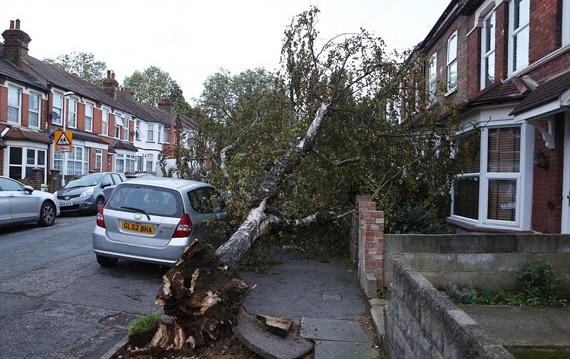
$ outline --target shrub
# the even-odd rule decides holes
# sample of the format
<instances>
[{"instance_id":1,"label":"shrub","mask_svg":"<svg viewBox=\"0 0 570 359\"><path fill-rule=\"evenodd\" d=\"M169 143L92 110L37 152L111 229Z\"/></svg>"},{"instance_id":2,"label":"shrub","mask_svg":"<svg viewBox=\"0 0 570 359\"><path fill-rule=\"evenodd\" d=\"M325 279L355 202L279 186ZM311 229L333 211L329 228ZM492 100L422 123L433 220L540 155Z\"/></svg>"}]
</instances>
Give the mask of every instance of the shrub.
<instances>
[{"instance_id":1,"label":"shrub","mask_svg":"<svg viewBox=\"0 0 570 359\"><path fill-rule=\"evenodd\" d=\"M556 295L558 292L562 283L562 279L557 277L552 267L543 259L536 260L527 262L520 272L518 272L516 278L522 285L521 296L530 305L541 305L545 302L556 301Z\"/></svg>"}]
</instances>

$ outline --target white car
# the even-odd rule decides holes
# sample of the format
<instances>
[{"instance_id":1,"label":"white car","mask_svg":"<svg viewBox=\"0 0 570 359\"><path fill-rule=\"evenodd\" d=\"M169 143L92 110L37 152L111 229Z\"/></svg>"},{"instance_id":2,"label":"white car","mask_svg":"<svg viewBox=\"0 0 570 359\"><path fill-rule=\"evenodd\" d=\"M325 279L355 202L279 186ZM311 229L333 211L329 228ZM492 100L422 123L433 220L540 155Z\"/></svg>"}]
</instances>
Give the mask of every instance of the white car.
<instances>
[{"instance_id":1,"label":"white car","mask_svg":"<svg viewBox=\"0 0 570 359\"><path fill-rule=\"evenodd\" d=\"M51 193L35 190L31 187L8 177L0 176L0 226L25 223L36 222L43 226L50 226L55 223L55 219L60 213L59 203L55 196Z\"/></svg>"}]
</instances>

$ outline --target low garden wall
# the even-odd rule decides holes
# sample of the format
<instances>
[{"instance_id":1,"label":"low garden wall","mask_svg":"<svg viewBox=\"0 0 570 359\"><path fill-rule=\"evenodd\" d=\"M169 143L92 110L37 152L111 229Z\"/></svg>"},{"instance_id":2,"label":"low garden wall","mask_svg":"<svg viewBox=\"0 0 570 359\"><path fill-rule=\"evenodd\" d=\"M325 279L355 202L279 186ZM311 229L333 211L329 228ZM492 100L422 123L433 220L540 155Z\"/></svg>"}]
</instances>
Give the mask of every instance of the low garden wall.
<instances>
[{"instance_id":1,"label":"low garden wall","mask_svg":"<svg viewBox=\"0 0 570 359\"><path fill-rule=\"evenodd\" d=\"M438 235L394 235L384 234L384 283L391 283L394 278L394 260L401 259L407 262L437 288L442 290L447 285L454 284L459 288L472 286L480 289L489 284L495 285L504 290L509 291L521 289L515 276L528 261L542 259L552 266L559 277L563 278L562 291L570 294L570 236L566 235L503 234L497 235L486 234Z\"/></svg>"},{"instance_id":2,"label":"low garden wall","mask_svg":"<svg viewBox=\"0 0 570 359\"><path fill-rule=\"evenodd\" d=\"M391 358L443 358L447 359L466 358L513 359L515 358L502 346L495 343L486 335L476 322L463 311L454 305L445 295L440 292L420 273L414 270L409 264L404 261L396 259L392 265L392 276L393 280L390 284L388 304L386 308L386 338L388 342L387 347Z\"/></svg>"}]
</instances>

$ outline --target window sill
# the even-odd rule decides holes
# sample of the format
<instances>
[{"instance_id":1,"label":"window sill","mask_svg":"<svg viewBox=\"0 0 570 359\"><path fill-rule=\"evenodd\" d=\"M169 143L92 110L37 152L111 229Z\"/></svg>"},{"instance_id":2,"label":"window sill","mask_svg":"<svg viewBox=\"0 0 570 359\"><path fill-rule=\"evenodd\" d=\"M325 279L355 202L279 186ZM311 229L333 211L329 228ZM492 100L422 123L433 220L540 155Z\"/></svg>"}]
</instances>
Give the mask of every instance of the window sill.
<instances>
[{"instance_id":1,"label":"window sill","mask_svg":"<svg viewBox=\"0 0 570 359\"><path fill-rule=\"evenodd\" d=\"M470 219L466 217L454 216L453 215L447 218L447 225L458 228L462 231L475 232L482 233L480 232L503 233L510 233L515 232L519 233L524 232L529 232L523 230L515 224L504 225L496 224L492 225L488 224L482 224L477 220Z\"/></svg>"},{"instance_id":2,"label":"window sill","mask_svg":"<svg viewBox=\"0 0 570 359\"><path fill-rule=\"evenodd\" d=\"M456 92L457 92L457 87L456 87L452 89L447 91L444 95L444 97L447 97L451 95Z\"/></svg>"}]
</instances>

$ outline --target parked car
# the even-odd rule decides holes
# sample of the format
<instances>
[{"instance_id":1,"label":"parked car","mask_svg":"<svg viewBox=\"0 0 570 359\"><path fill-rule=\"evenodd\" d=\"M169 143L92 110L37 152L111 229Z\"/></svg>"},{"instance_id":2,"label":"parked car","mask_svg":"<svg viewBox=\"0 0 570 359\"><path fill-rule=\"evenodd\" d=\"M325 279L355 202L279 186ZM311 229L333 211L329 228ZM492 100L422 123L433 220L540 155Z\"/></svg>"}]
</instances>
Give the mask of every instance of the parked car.
<instances>
[{"instance_id":1,"label":"parked car","mask_svg":"<svg viewBox=\"0 0 570 359\"><path fill-rule=\"evenodd\" d=\"M59 204L55 196L51 193L35 190L31 187L8 177L0 176L0 226L23 223L36 222L43 226L50 226L55 223L55 219L60 213L60 209Z\"/></svg>"},{"instance_id":2,"label":"parked car","mask_svg":"<svg viewBox=\"0 0 570 359\"><path fill-rule=\"evenodd\" d=\"M79 176L70 181L56 192L56 194L62 213L96 213L99 208L106 200L108 193L103 190L107 187L112 186L126 181L125 174L114 172L97 172Z\"/></svg>"},{"instance_id":3,"label":"parked car","mask_svg":"<svg viewBox=\"0 0 570 359\"><path fill-rule=\"evenodd\" d=\"M142 172L144 173L131 173L125 174L126 178L129 180L137 178L141 178L152 177L152 178L156 177L156 175L152 173L148 173Z\"/></svg>"},{"instance_id":4,"label":"parked car","mask_svg":"<svg viewBox=\"0 0 570 359\"><path fill-rule=\"evenodd\" d=\"M195 237L215 246L219 245L227 234L228 215L225 203L214 187L206 183L188 180L167 178L139 178L118 184L104 205L100 207L96 219L96 226L93 232L93 247L98 263L105 267L114 266L120 258L171 266L178 260L183 250Z\"/></svg>"}]
</instances>

